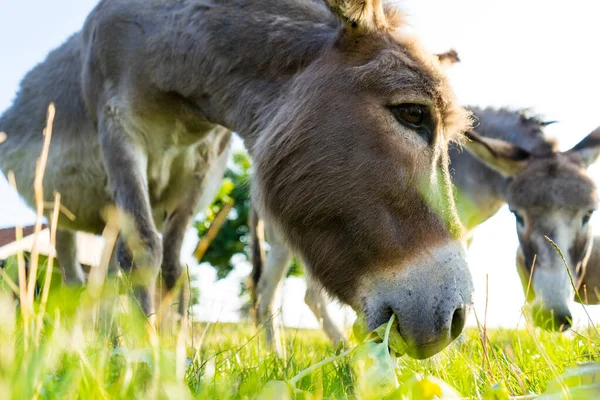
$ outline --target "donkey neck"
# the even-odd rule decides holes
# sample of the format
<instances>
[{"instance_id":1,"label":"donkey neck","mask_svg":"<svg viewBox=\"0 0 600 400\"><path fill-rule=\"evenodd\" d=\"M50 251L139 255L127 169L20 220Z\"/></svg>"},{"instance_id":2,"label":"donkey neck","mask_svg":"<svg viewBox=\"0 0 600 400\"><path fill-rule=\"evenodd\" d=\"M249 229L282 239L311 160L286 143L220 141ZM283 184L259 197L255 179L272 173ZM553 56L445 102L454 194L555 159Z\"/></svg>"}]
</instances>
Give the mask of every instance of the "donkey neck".
<instances>
[{"instance_id":1,"label":"donkey neck","mask_svg":"<svg viewBox=\"0 0 600 400\"><path fill-rule=\"evenodd\" d=\"M157 85L176 91L192 101L211 122L215 122L239 133L246 143L248 149L252 149L255 139L277 111L295 77L316 59L323 48L335 38L339 23L322 4L308 0L265 0L261 1L239 0L215 3L206 1L185 1L178 13L174 13L169 27L154 38L148 52L149 57L154 59L152 64L162 66L157 74ZM169 55L168 61L161 58L167 50Z\"/></svg>"}]
</instances>

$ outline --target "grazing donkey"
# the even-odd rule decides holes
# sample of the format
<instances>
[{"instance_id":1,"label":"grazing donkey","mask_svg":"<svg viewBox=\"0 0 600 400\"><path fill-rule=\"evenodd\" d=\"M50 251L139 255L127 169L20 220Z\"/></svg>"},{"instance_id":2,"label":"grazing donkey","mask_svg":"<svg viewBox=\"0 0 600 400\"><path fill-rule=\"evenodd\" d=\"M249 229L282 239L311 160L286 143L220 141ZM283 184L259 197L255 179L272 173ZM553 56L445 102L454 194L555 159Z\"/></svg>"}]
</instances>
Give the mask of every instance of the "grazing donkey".
<instances>
[{"instance_id":1,"label":"grazing donkey","mask_svg":"<svg viewBox=\"0 0 600 400\"><path fill-rule=\"evenodd\" d=\"M590 220L598 205L598 195L595 183L587 174L587 169L600 156L600 128L596 129L570 150L563 152L558 151L556 143L543 135L543 124L534 118L519 117L517 124L510 127L505 117L494 120L482 116L475 133L469 134L473 142L470 148L471 154L475 154L479 161L468 155L456 158L451 154L451 168L456 170L454 181L457 182L458 192L456 200L461 218L470 226L482 222L497 211L506 202L515 216L519 243L517 254L517 269L530 304L534 323L544 329L564 331L572 325L572 318L568 305L574 298L576 289L592 288L593 280L584 278L594 240ZM568 271L560 255L548 239L555 243L561 250L568 266ZM458 174L466 169L473 170L471 174ZM581 297L590 299L596 297L592 290L592 296ZM480 161L487 167L482 169Z\"/></svg>"},{"instance_id":2,"label":"grazing donkey","mask_svg":"<svg viewBox=\"0 0 600 400\"><path fill-rule=\"evenodd\" d=\"M31 189L35 156L40 150L45 109L50 101L56 102L57 116L44 187L46 193L61 192L65 206L77 216L73 221L60 218L60 255L67 281L81 281L80 268L75 262L72 231L100 232L104 224L100 212L113 203L132 218L122 225L115 258L129 272L136 296L144 313L152 313L152 294L159 269L171 288L180 274L178 259L183 231L201 203L199 198L215 194L209 183L221 179L230 130L239 132L255 161L254 203L275 229L302 258L313 276L331 293L363 315L370 329L376 328L397 313L400 332L412 357L424 358L437 353L461 333L472 297L472 280L465 260L464 241L454 202L448 167L448 142L460 138L471 121L467 112L457 105L437 58L421 50L416 40L403 33L401 14L377 0L180 0L102 0L90 14L81 32L72 36L26 76L13 106L0 118L0 129L9 136L0 149L0 168L5 172L13 170L26 200L33 204Z\"/></svg>"},{"instance_id":3,"label":"grazing donkey","mask_svg":"<svg viewBox=\"0 0 600 400\"><path fill-rule=\"evenodd\" d=\"M600 278L596 279L595 274L585 274L587 258L591 245L591 230L589 219L596 206L597 198L596 187L584 170L598 157L600 149L600 129L596 130L568 152L558 153L557 143L544 135L544 127L553 122L545 122L522 111L470 108L478 121L475 132L467 134L473 141L466 146L469 151L465 152L459 146L451 146L449 151L452 181L456 188L455 199L460 219L469 232L492 216L507 202L516 217L520 244L518 256L518 269L526 294L529 283L534 254L537 258L529 293L529 301L533 302L534 324L549 329L567 329L570 325L569 301L573 299L574 293L568 274L559 256L544 236L552 238L564 251L571 273L581 292L581 298L590 304L600 302L593 288L600 288ZM278 343L272 321L273 307L276 292L286 274L292 254L265 221L265 228L270 247L263 274L261 260L253 258L253 286L257 288L254 295L258 319L266 328L267 340ZM307 291L304 299L334 344L344 338L343 334L333 321L327 310L327 302L324 293L308 272L306 277ZM253 252L260 251L259 240L252 247ZM600 266L600 243L597 257ZM591 293L583 294L586 286ZM528 262L523 261L526 253Z\"/></svg>"}]
</instances>

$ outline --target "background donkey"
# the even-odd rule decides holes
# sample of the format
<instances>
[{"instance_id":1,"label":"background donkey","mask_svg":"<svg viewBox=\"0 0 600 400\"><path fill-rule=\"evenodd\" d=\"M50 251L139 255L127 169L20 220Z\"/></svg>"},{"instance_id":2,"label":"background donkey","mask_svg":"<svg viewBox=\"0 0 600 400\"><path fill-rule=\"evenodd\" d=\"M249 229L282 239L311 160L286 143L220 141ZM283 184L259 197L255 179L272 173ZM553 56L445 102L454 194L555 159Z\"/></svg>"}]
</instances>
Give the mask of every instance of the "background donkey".
<instances>
[{"instance_id":1,"label":"background donkey","mask_svg":"<svg viewBox=\"0 0 600 400\"><path fill-rule=\"evenodd\" d=\"M211 182L219 181L231 130L239 132L256 163L253 198L261 213L302 258L314 277L340 300L354 307L372 330L397 313L399 329L412 357L427 357L438 352L461 333L472 296L472 284L449 178L447 150L449 141L460 138L470 121L467 113L457 105L437 59L422 50L416 41L402 33L402 16L377 0L263 0L185 1L102 0L90 14L81 32L72 36L26 76L14 104L0 119L0 129L9 136L0 149L0 167L5 173L13 169L25 200L32 204L33 155L40 150L46 105L54 100L58 112L44 187L45 193L60 192L65 204L77 217L72 221L62 217L59 256L68 282L81 281L80 269L75 260L72 231L81 230L98 233L103 229L102 210L113 203L129 217L122 220L115 258L129 273L136 297L146 315L151 313L155 278L160 269L170 289L180 276L179 257L182 233L201 203L202 196L212 197Z\"/></svg>"},{"instance_id":2,"label":"background donkey","mask_svg":"<svg viewBox=\"0 0 600 400\"><path fill-rule=\"evenodd\" d=\"M533 304L534 324L549 329L567 329L572 322L568 303L573 299L574 291L567 272L559 256L545 236L554 240L564 252L575 283L581 290L581 297L591 304L600 301L594 290L600 282L595 273L585 274L587 259L591 246L591 229L589 219L596 206L597 197L595 185L584 170L598 157L600 130L596 130L568 152L559 153L557 143L544 135L544 127L553 122L545 122L534 116L528 116L526 110L489 109L470 108L477 119L476 130L468 135L473 140L465 152L458 146L451 146L450 151L452 181L455 186L455 197L460 219L469 231L493 216L506 202L515 214L520 244L518 252L518 270L525 290ZM270 246L264 273L260 273L262 266L261 259L253 255L252 287L256 287L255 306L259 322L265 325L267 340L278 340L273 325L273 307L277 291L287 271L292 254L270 228L266 220L265 227ZM323 292L308 273L305 300L330 339L335 343L343 338L343 334L333 321L326 307L328 303ZM260 251L260 236L252 248L253 252ZM537 267L531 276L531 265L535 254ZM523 260L524 254L529 254L529 265Z\"/></svg>"},{"instance_id":3,"label":"background donkey","mask_svg":"<svg viewBox=\"0 0 600 400\"><path fill-rule=\"evenodd\" d=\"M457 171L473 167L475 172L468 176L456 174L456 179L463 179L462 186L471 186L471 190L461 191L458 184L457 201L459 212L466 221L485 219L490 210L480 205L495 201L506 203L515 216L519 241L517 264L519 275L531 306L535 325L548 329L564 331L572 325L572 316L568 307L585 273L593 243L590 219L597 207L598 195L595 183L587 174L587 168L596 161L600 153L600 128L596 129L570 150L563 152L558 151L554 142L545 138L542 131L543 124L530 118L520 118L518 126L530 134L518 134L518 129L508 130L509 136L494 132L502 126L503 122L481 117L481 125L470 136L474 142L470 149L489 168L484 170L466 156L450 163ZM552 240L561 250L568 266L568 270L559 254L548 239ZM477 208L483 210L478 215Z\"/></svg>"}]
</instances>

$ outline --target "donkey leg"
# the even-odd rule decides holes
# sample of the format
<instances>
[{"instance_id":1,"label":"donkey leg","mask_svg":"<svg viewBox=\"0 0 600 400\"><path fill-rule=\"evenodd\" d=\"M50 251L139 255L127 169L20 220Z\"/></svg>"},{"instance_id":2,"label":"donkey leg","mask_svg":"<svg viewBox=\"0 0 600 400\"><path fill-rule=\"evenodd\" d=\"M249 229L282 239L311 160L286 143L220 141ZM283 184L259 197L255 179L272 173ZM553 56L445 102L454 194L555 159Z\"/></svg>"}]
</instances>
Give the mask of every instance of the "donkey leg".
<instances>
[{"instance_id":1,"label":"donkey leg","mask_svg":"<svg viewBox=\"0 0 600 400\"><path fill-rule=\"evenodd\" d=\"M283 243L279 243L276 239L276 235L271 234L270 249L267 256L267 260L265 270L260 279L258 284L257 295L257 306L259 323L264 326L266 334L266 339L269 346L275 345L276 350L283 355L281 346L279 333L274 324L274 314L273 309L276 298L282 283L290 266L291 252L287 249Z\"/></svg>"},{"instance_id":2,"label":"donkey leg","mask_svg":"<svg viewBox=\"0 0 600 400\"><path fill-rule=\"evenodd\" d=\"M179 208L170 215L166 223L163 233L163 260L161 270L166 289L170 292L174 289L180 278L182 273L182 268L180 259L181 255L181 250L186 230L194 214L193 210L189 209ZM181 316L184 312L184 291L182 286L180 290L178 310ZM189 204L196 204L194 202Z\"/></svg>"},{"instance_id":3,"label":"donkey leg","mask_svg":"<svg viewBox=\"0 0 600 400\"><path fill-rule=\"evenodd\" d=\"M305 302L311 310L319 322L322 328L334 346L336 346L341 342L345 341L345 336L332 319L327 307L328 303L321 287L308 272L305 272L307 289L305 296Z\"/></svg>"},{"instance_id":4,"label":"donkey leg","mask_svg":"<svg viewBox=\"0 0 600 400\"><path fill-rule=\"evenodd\" d=\"M121 221L121 232L117 247L117 259L120 265L124 270L129 272L134 294L139 303L142 310L147 316L153 312L153 299L156 280L162 259L162 243L153 221L147 186L147 157L142 149L138 147L121 125L116 111L107 107L99 122L99 134L104 163L117 207L126 214L127 221Z\"/></svg>"},{"instance_id":5,"label":"donkey leg","mask_svg":"<svg viewBox=\"0 0 600 400\"><path fill-rule=\"evenodd\" d=\"M77 258L77 254L76 233L72 231L61 229L56 229L56 253L58 261L62 271L64 280L67 285L83 285L85 282L84 272L82 267Z\"/></svg>"}]
</instances>

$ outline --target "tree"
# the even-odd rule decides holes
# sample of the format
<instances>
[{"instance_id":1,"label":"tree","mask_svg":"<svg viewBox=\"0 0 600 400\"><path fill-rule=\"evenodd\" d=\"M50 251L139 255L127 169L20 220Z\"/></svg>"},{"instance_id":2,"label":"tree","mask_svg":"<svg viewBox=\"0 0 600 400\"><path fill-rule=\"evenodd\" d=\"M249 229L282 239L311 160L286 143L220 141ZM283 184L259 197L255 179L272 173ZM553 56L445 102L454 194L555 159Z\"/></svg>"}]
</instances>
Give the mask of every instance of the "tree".
<instances>
[{"instance_id":1,"label":"tree","mask_svg":"<svg viewBox=\"0 0 600 400\"><path fill-rule=\"evenodd\" d=\"M203 219L197 221L195 225L200 239L205 236L218 214L226 204L233 202L233 206L225 222L221 227L217 235L211 243L200 261L209 263L217 270L217 279L225 279L235 267L234 262L235 256L241 255L244 259L248 260L250 255L248 222L251 204L250 195L251 162L247 153L243 152L233 154L233 165L226 170L223 184L213 203L208 208ZM287 276L298 276L303 274L302 267L295 259ZM243 282L241 292L245 293L245 282Z\"/></svg>"}]
</instances>

